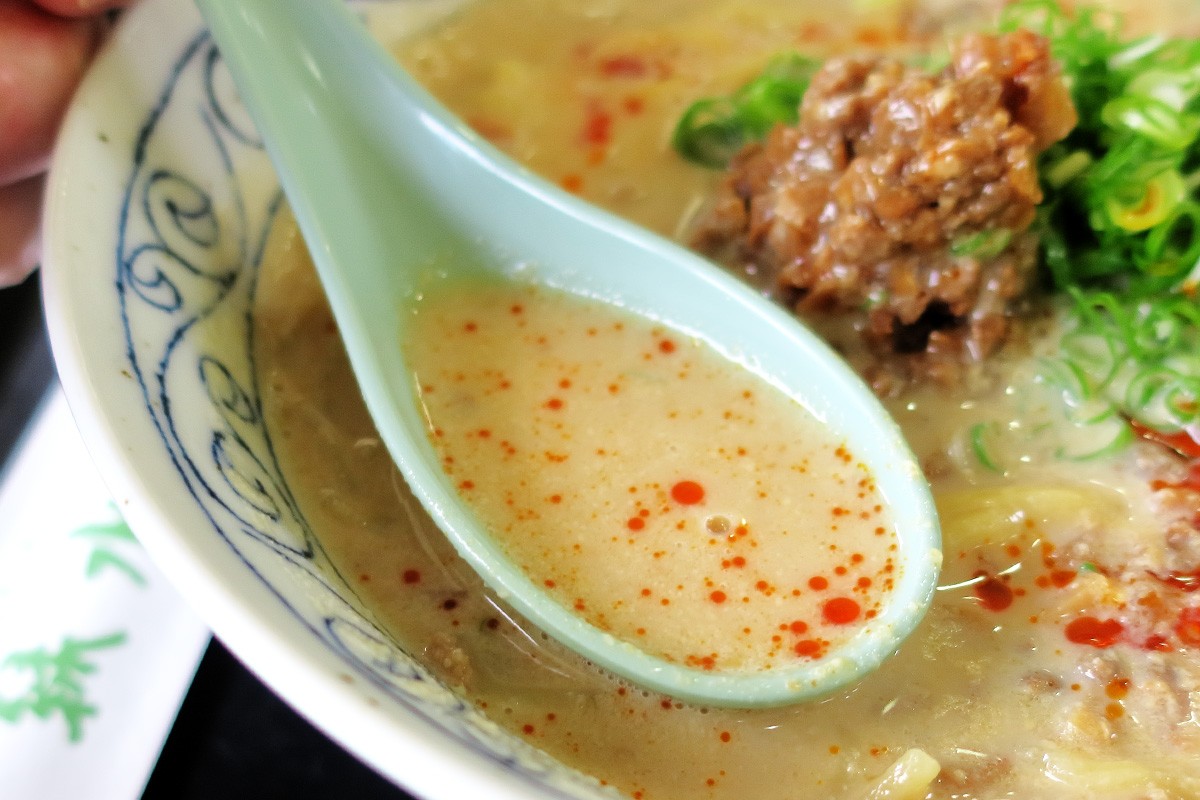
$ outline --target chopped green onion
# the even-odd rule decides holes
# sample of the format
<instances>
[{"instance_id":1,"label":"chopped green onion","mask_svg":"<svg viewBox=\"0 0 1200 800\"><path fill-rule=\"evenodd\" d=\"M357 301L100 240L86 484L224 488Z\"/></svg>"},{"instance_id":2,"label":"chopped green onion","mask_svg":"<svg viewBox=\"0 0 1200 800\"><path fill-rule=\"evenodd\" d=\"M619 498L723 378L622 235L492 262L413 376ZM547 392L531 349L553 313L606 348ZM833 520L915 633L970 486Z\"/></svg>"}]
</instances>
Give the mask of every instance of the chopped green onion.
<instances>
[{"instance_id":1,"label":"chopped green onion","mask_svg":"<svg viewBox=\"0 0 1200 800\"><path fill-rule=\"evenodd\" d=\"M1110 221L1128 232L1142 232L1157 227L1170 218L1185 199L1187 193L1182 177L1177 171L1172 170L1160 174L1142 185L1137 198L1127 198L1114 194L1106 198L1106 207Z\"/></svg>"},{"instance_id":2,"label":"chopped green onion","mask_svg":"<svg viewBox=\"0 0 1200 800\"><path fill-rule=\"evenodd\" d=\"M951 246L952 254L958 256L971 256L981 259L991 259L1003 251L1011 243L1013 236L1013 231L1005 229L992 229L979 232L955 241Z\"/></svg>"},{"instance_id":3,"label":"chopped green onion","mask_svg":"<svg viewBox=\"0 0 1200 800\"><path fill-rule=\"evenodd\" d=\"M673 131L672 146L684 158L707 167L723 168L746 143L763 138L776 124L792 124L797 121L800 103L820 63L792 52L777 57L768 64L763 73L728 97L706 98L696 101L686 110Z\"/></svg>"},{"instance_id":4,"label":"chopped green onion","mask_svg":"<svg viewBox=\"0 0 1200 800\"><path fill-rule=\"evenodd\" d=\"M982 466L989 471L997 473L1004 473L1003 469L993 458L990 454L987 439L989 435L994 433L995 423L980 422L972 426L969 432L969 438L973 454Z\"/></svg>"}]
</instances>

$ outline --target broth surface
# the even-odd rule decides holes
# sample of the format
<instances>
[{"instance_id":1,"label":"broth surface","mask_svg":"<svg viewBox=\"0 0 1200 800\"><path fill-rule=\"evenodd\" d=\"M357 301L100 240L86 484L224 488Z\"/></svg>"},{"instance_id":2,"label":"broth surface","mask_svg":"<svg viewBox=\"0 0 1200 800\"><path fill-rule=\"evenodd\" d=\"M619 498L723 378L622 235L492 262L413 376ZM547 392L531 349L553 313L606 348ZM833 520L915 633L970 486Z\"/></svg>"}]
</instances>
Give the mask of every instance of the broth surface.
<instances>
[{"instance_id":1,"label":"broth surface","mask_svg":"<svg viewBox=\"0 0 1200 800\"><path fill-rule=\"evenodd\" d=\"M335 563L388 630L499 724L571 765L640 800L711 798L1103 798L1126 800L1200 797L1200 634L1192 638L1188 610L1200 617L1185 577L1196 562L1194 539L1180 523L1195 512L1162 486L1180 477L1175 464L1141 443L1109 458L1071 460L1075 431L1060 418L1061 399L1036 381L1038 358L1054 353L1058 318L1049 313L1023 345L1010 347L951 391L918 386L888 401L933 484L942 517L946 556L941 588L925 621L894 658L854 687L821 702L771 710L741 711L697 708L635 689L587 665L511 614L455 555L406 490L367 417L308 258L294 231L283 225L268 249L258 293L256 346L275 443L301 507ZM669 129L689 101L736 87L778 51L793 48L815 56L862 47L919 50L935 47L946 29L979 23L987 3L962 4L966 17L949 17L939 5L687 2L509 0L479 3L401 49L409 66L479 131L561 185L662 232L680 231L717 176L679 161L669 150ZM1137 8L1130 25L1197 35L1200 13L1194 2L1165 1ZM915 747L936 760L936 776L881 794L894 765ZM991 467L971 455L981 435L994 436ZM831 327L825 334L855 360L854 339ZM617 525L632 517L632 505L614 516ZM680 476L645 476L665 486ZM554 489L522 499L535 504Z\"/></svg>"},{"instance_id":2,"label":"broth surface","mask_svg":"<svg viewBox=\"0 0 1200 800\"><path fill-rule=\"evenodd\" d=\"M448 477L516 564L538 585L600 629L670 661L706 671L755 671L819 660L869 626L887 600L897 572L895 530L868 469L801 405L701 342L617 309L554 291L513 284L442 286L426 291L415 305L409 356L433 442Z\"/></svg>"}]
</instances>

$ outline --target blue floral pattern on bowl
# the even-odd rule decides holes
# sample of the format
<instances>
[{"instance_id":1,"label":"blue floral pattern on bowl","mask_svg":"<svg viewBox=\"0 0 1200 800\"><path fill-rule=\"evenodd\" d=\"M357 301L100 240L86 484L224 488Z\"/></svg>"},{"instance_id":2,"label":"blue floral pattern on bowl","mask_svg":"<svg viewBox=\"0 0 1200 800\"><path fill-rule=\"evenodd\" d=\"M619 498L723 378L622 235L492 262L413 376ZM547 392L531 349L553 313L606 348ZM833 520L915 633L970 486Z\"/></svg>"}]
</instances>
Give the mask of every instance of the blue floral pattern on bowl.
<instances>
[{"instance_id":1,"label":"blue floral pattern on bowl","mask_svg":"<svg viewBox=\"0 0 1200 800\"><path fill-rule=\"evenodd\" d=\"M352 670L441 733L527 779L547 797L590 798L611 796L613 792L500 729L400 648L357 603L352 587L334 569L306 522L278 461L265 423L253 352L255 325L253 310L260 258L281 198L267 155L208 36L201 31L180 52L138 134L120 214L115 278L129 368L140 388L145 408L179 477L217 535L308 631ZM173 130L201 130L203 147L180 152Z\"/></svg>"}]
</instances>

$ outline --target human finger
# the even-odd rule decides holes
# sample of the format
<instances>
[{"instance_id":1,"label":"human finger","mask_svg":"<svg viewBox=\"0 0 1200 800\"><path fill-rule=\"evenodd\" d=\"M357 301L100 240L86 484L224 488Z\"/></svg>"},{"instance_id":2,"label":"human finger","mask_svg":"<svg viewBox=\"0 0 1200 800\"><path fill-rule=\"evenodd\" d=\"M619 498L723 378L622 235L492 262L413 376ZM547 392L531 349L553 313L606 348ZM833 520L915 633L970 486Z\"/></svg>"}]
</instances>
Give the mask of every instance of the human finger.
<instances>
[{"instance_id":1,"label":"human finger","mask_svg":"<svg viewBox=\"0 0 1200 800\"><path fill-rule=\"evenodd\" d=\"M96 18L65 18L56 16L25 0L0 0L0 187L25 178L44 170L59 122L67 104L97 45L103 20Z\"/></svg>"},{"instance_id":2,"label":"human finger","mask_svg":"<svg viewBox=\"0 0 1200 800\"><path fill-rule=\"evenodd\" d=\"M130 5L131 0L35 0L36 4L52 14L69 17L77 17L92 16Z\"/></svg>"},{"instance_id":3,"label":"human finger","mask_svg":"<svg viewBox=\"0 0 1200 800\"><path fill-rule=\"evenodd\" d=\"M43 177L39 175L8 186L0 187L0 287L14 285L24 279L37 264L40 257L40 240L38 228L43 190Z\"/></svg>"}]
</instances>

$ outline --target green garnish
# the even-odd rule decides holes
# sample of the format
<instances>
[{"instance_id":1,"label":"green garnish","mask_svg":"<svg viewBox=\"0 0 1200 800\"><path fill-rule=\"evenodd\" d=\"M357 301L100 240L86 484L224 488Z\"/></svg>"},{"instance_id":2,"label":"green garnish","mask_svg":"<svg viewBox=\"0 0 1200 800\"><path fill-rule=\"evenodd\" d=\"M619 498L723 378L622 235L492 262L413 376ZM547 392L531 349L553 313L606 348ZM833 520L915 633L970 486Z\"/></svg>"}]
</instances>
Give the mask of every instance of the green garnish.
<instances>
[{"instance_id":1,"label":"green garnish","mask_svg":"<svg viewBox=\"0 0 1200 800\"><path fill-rule=\"evenodd\" d=\"M1071 328L1062 338L1063 361L1078 377L1078 387L1062 387L1069 397L1101 397L1112 409L1150 429L1169 432L1200 426L1200 308L1192 298L1178 294L1167 294L1134 302L1110 292L1076 292L1076 311Z\"/></svg>"},{"instance_id":2,"label":"green garnish","mask_svg":"<svg viewBox=\"0 0 1200 800\"><path fill-rule=\"evenodd\" d=\"M799 105L808 86L820 63L792 52L778 56L770 62L762 74L727 97L704 98L693 103L685 112L677 124L672 137L672 145L684 158L707 167L723 168L746 143L761 139L777 124L793 124L797 121Z\"/></svg>"},{"instance_id":3,"label":"green garnish","mask_svg":"<svg viewBox=\"0 0 1200 800\"><path fill-rule=\"evenodd\" d=\"M972 451L975 457L984 468L992 472L1002 474L1004 470L991 455L989 439L995 434L996 423L980 422L972 426L969 432L969 439Z\"/></svg>"},{"instance_id":4,"label":"green garnish","mask_svg":"<svg viewBox=\"0 0 1200 800\"><path fill-rule=\"evenodd\" d=\"M1072 15L1062 11L1054 0L1024 0L1006 8L1001 17L1001 30L1031 29L1049 38L1052 53L1060 64L1079 116L1079 124L1066 139L1048 149L1038 160L1045 196L1038 219L1046 275L1056 289L1079 287L1115 290L1137 297L1182 288L1200 260L1200 213L1196 195L1200 166L1200 42L1149 37L1123 42L1113 22L1094 9L1081 9Z\"/></svg>"}]
</instances>

